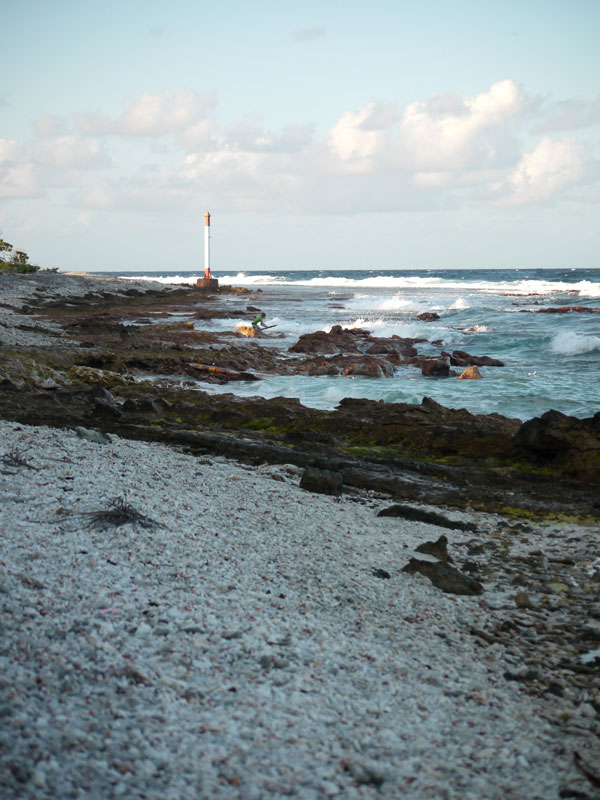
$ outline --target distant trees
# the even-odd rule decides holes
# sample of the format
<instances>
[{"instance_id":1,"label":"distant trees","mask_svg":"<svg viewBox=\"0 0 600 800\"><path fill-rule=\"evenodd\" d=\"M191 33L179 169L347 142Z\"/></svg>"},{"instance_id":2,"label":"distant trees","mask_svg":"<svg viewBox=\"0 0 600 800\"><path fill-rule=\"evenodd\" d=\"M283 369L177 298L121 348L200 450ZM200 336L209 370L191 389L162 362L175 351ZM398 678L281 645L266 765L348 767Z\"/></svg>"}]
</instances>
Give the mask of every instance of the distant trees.
<instances>
[{"instance_id":1,"label":"distant trees","mask_svg":"<svg viewBox=\"0 0 600 800\"><path fill-rule=\"evenodd\" d=\"M0 271L18 272L22 273L39 271L40 267L35 265L29 264L29 258L27 252L20 250L15 250L11 244L0 238Z\"/></svg>"}]
</instances>

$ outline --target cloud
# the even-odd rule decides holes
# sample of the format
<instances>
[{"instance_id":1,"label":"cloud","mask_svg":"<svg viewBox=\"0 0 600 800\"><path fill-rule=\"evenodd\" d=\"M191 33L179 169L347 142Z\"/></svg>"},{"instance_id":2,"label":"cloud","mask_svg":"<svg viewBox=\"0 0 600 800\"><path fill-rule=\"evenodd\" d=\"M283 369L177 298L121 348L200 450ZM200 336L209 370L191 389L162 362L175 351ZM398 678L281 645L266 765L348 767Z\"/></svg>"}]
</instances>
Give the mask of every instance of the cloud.
<instances>
[{"instance_id":1,"label":"cloud","mask_svg":"<svg viewBox=\"0 0 600 800\"><path fill-rule=\"evenodd\" d=\"M34 130L38 137L45 138L49 138L59 136L65 133L67 128L65 120L57 115L46 114L34 121Z\"/></svg>"},{"instance_id":2,"label":"cloud","mask_svg":"<svg viewBox=\"0 0 600 800\"><path fill-rule=\"evenodd\" d=\"M260 115L251 115L245 117L225 132L221 145L231 150L237 150L245 152L255 152L288 153L297 152L309 146L313 140L313 126L288 125L284 127L279 134L265 129Z\"/></svg>"},{"instance_id":3,"label":"cloud","mask_svg":"<svg viewBox=\"0 0 600 800\"><path fill-rule=\"evenodd\" d=\"M0 197L9 198L24 198L40 196L41 192L38 182L35 168L32 162L23 162L21 163L4 167L0 164Z\"/></svg>"},{"instance_id":4,"label":"cloud","mask_svg":"<svg viewBox=\"0 0 600 800\"><path fill-rule=\"evenodd\" d=\"M541 109L542 118L533 126L533 132L542 133L561 130L573 130L585 128L600 124L600 95L592 101L588 102L581 98L573 98L553 103L546 107Z\"/></svg>"},{"instance_id":5,"label":"cloud","mask_svg":"<svg viewBox=\"0 0 600 800\"><path fill-rule=\"evenodd\" d=\"M126 101L124 113L115 121L99 112L83 115L78 120L79 129L86 135L118 134L124 136L159 136L184 132L206 118L216 104L216 97L213 92L200 95L193 90L178 88L173 90L167 89L159 93L144 92L137 99Z\"/></svg>"},{"instance_id":6,"label":"cloud","mask_svg":"<svg viewBox=\"0 0 600 800\"><path fill-rule=\"evenodd\" d=\"M215 117L216 96L179 88L144 93L124 104L121 114L111 118L100 110L67 120L50 114L39 118L34 125L35 137L26 143L0 139L0 163L4 157L4 171L0 173L4 196L22 196L68 187L72 204L80 211L92 209L171 210L188 208L202 196L230 210L344 213L451 208L473 202L481 207L497 204L518 205L557 202L587 181L588 196L595 196L596 179L589 167L591 155L577 139L554 141L547 137L532 145L530 137L533 116L548 112L508 78L473 96L446 93L415 101L402 108L393 103L371 102L359 108L343 110L322 135L317 135L313 126L289 124L275 130L267 127L261 114L249 114L226 128Z\"/></svg>"},{"instance_id":7,"label":"cloud","mask_svg":"<svg viewBox=\"0 0 600 800\"><path fill-rule=\"evenodd\" d=\"M333 154L343 162L346 170L354 172L364 172L370 169L375 158L378 154L382 153L389 141L391 127L396 118L395 113L388 107L372 102L357 111L347 111L340 117L331 130L328 137L328 144Z\"/></svg>"},{"instance_id":8,"label":"cloud","mask_svg":"<svg viewBox=\"0 0 600 800\"><path fill-rule=\"evenodd\" d=\"M500 189L504 195L503 202L509 205L519 205L552 201L562 191L579 183L584 175L584 156L581 144L574 139L565 139L555 142L545 136L539 143L534 150L525 154L515 170Z\"/></svg>"},{"instance_id":9,"label":"cloud","mask_svg":"<svg viewBox=\"0 0 600 800\"><path fill-rule=\"evenodd\" d=\"M410 165L420 172L434 172L464 169L476 163L498 162L506 158L515 146L509 125L525 104L525 99L516 83L511 80L505 80L492 85L489 91L469 98L462 98L456 95L439 95L424 101L413 102L407 106L400 123L398 153L404 164Z\"/></svg>"},{"instance_id":10,"label":"cloud","mask_svg":"<svg viewBox=\"0 0 600 800\"><path fill-rule=\"evenodd\" d=\"M0 163L16 160L19 152L19 146L16 140L0 139Z\"/></svg>"},{"instance_id":11,"label":"cloud","mask_svg":"<svg viewBox=\"0 0 600 800\"><path fill-rule=\"evenodd\" d=\"M44 166L65 169L88 169L109 164L110 161L106 152L98 140L78 137L73 135L66 135L51 140L44 147L38 155L38 162Z\"/></svg>"}]
</instances>

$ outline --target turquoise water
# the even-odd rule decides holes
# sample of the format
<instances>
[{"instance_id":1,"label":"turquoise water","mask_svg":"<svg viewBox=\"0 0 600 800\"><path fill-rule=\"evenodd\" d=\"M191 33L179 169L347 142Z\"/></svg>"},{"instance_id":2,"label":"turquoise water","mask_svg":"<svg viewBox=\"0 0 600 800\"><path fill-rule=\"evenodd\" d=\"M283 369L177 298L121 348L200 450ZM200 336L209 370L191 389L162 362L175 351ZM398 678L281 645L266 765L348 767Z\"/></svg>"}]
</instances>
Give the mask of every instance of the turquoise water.
<instances>
[{"instance_id":1,"label":"turquoise water","mask_svg":"<svg viewBox=\"0 0 600 800\"><path fill-rule=\"evenodd\" d=\"M270 377L260 381L215 387L198 384L203 390L233 392L244 395L296 397L308 407L333 409L343 397L362 397L393 402L419 403L426 395L451 408L466 408L474 413L496 412L525 420L551 409L582 418L600 412L600 269L577 270L385 270L351 271L213 272L221 285L244 286L254 291L251 298L227 297L231 317L200 324L204 329L233 330L252 316L245 309L249 303L266 311L268 323L276 325L270 338L261 340L262 345L286 349L303 333L330 329L332 325L367 328L376 336L417 337L440 343L420 346L420 352L460 349L475 355L487 355L506 362L503 368L484 367L482 381L458 381L452 378L425 378L416 367L400 367L393 378L376 380L356 377ZM162 272L148 274L121 272L111 274L174 283L195 283L201 272ZM599 309L593 313L530 313L539 309L559 306L581 306ZM415 319L420 312L435 311L441 319L427 323Z\"/></svg>"}]
</instances>

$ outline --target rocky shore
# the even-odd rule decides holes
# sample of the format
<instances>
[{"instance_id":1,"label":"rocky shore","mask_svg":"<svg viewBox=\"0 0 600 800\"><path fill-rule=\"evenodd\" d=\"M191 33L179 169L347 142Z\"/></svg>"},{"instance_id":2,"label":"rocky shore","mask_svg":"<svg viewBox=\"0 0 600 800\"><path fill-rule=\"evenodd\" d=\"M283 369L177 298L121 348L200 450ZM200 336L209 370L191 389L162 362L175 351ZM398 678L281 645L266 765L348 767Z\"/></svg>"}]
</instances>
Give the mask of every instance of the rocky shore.
<instances>
[{"instance_id":1,"label":"rocky shore","mask_svg":"<svg viewBox=\"0 0 600 800\"><path fill-rule=\"evenodd\" d=\"M0 655L0 769L7 798L378 798L595 798L600 780L600 569L596 463L597 423L554 414L528 422L447 410L430 400L416 407L347 400L334 412L315 412L289 400L244 400L199 392L197 380L232 380L232 374L303 368L304 354L279 354L239 335L199 332L169 314L228 315L222 297L87 276L38 273L32 276L0 276L0 493L2 637Z\"/></svg>"}]
</instances>

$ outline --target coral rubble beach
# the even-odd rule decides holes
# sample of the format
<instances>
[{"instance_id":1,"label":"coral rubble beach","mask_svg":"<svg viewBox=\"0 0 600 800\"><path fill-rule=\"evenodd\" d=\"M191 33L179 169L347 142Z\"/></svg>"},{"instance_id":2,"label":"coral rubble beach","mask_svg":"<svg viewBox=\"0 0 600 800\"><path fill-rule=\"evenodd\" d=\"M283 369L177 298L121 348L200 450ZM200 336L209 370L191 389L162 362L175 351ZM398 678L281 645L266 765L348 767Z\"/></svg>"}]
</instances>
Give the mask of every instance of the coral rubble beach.
<instances>
[{"instance_id":1,"label":"coral rubble beach","mask_svg":"<svg viewBox=\"0 0 600 800\"><path fill-rule=\"evenodd\" d=\"M0 647L0 773L6 798L303 798L521 798L596 797L600 762L600 563L593 488L573 475L559 476L572 499L548 519L541 472L506 504L521 515L502 513L499 500L485 506L484 497L507 493L502 476L478 475L484 485L467 484L467 450L449 467L368 459L340 446L335 414L328 417L330 438L320 431L315 417L288 404L237 404L221 396L219 406L195 406L167 382L171 406L158 396L134 394L124 368L148 370L153 352L171 376L190 361L180 341L191 331L172 325L156 347L157 325L130 334L121 324L128 303L141 318L152 300L184 302L190 292L82 275L41 273L30 276L0 275L0 597L2 632ZM228 368L252 369L256 345L231 335ZM501 441L517 427L512 420L470 420L480 438ZM342 477L343 491L330 495L300 487L310 470L325 487L332 473ZM242 411L270 414L272 439L256 439ZM455 422L432 404L418 414ZM197 332L195 347L215 348L215 339ZM481 592L457 593L457 579L481 587ZM220 314L217 299L204 299L203 314ZM209 427L217 414L228 417L228 429ZM301 422L276 438L286 419ZM446 584L439 579L447 568L456 580ZM459 503L460 485L472 502ZM185 425L168 416L174 406ZM368 424L369 405L358 406Z\"/></svg>"}]
</instances>

